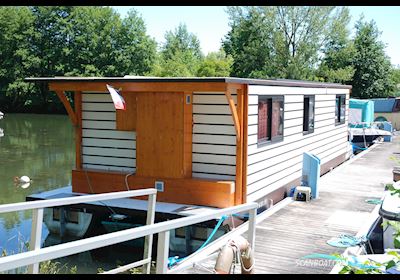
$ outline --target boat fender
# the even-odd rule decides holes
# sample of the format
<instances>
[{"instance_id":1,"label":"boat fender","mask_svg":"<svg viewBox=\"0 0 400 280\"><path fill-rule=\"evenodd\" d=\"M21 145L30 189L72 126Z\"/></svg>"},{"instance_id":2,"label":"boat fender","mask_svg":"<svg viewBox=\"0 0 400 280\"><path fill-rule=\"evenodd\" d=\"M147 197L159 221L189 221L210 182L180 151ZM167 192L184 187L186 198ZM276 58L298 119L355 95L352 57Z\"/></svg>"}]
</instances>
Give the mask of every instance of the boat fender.
<instances>
[{"instance_id":1,"label":"boat fender","mask_svg":"<svg viewBox=\"0 0 400 280\"><path fill-rule=\"evenodd\" d=\"M249 243L246 239L241 236L238 236L233 239L229 240L227 244L222 248L217 258L216 264L214 269L217 274L229 274L232 266L235 254L239 253L240 257L241 267L241 274L254 274L254 259L252 251Z\"/></svg>"}]
</instances>

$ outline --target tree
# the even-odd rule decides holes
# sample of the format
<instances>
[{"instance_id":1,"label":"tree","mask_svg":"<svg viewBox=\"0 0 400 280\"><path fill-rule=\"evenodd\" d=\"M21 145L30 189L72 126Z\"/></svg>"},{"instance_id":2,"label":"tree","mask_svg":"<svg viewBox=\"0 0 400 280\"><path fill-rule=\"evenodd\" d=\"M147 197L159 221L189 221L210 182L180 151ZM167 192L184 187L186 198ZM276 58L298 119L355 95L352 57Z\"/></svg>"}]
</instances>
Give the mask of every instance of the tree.
<instances>
[{"instance_id":1,"label":"tree","mask_svg":"<svg viewBox=\"0 0 400 280\"><path fill-rule=\"evenodd\" d=\"M272 67L268 67L271 60L273 45L273 28L271 18L266 16L260 7L248 7L244 8L238 7L229 7L227 11L229 16L231 30L227 34L223 42L223 48L227 54L232 55L233 61L231 75L235 77L264 78L272 76L274 74Z\"/></svg>"},{"instance_id":2,"label":"tree","mask_svg":"<svg viewBox=\"0 0 400 280\"><path fill-rule=\"evenodd\" d=\"M199 63L203 57L200 47L199 39L193 33L189 33L185 24L181 24L173 31L167 31L165 35L165 42L161 48L161 53L159 57L159 66L157 67L158 71L152 73L158 76L195 76L196 74Z\"/></svg>"},{"instance_id":3,"label":"tree","mask_svg":"<svg viewBox=\"0 0 400 280\"><path fill-rule=\"evenodd\" d=\"M264 78L271 77L295 79L306 79L311 80L316 79L316 69L320 59L319 54L331 31L332 22L337 21L342 14L335 12L338 8L326 6L319 7L297 6L281 6L279 7L236 7L227 9L230 19L231 29L223 42L224 50L234 58L232 74L241 77L251 77Z\"/></svg>"},{"instance_id":4,"label":"tree","mask_svg":"<svg viewBox=\"0 0 400 280\"><path fill-rule=\"evenodd\" d=\"M391 79L394 85L394 90L393 95L398 96L400 95L400 65L397 65L397 67L393 67L391 71Z\"/></svg>"},{"instance_id":5,"label":"tree","mask_svg":"<svg viewBox=\"0 0 400 280\"><path fill-rule=\"evenodd\" d=\"M226 77L230 75L230 70L233 60L231 56L227 56L222 49L217 52L212 52L208 54L200 64L197 72L197 76L202 77Z\"/></svg>"},{"instance_id":6,"label":"tree","mask_svg":"<svg viewBox=\"0 0 400 280\"><path fill-rule=\"evenodd\" d=\"M352 93L352 97L365 98L384 97L389 95L393 90L393 83L390 78L391 71L391 66L389 58L386 55L384 50L385 46L383 42L379 40L380 33L374 21L364 22L362 16L355 25L356 31L354 42L356 53L353 61L353 65L355 71L352 83L353 88Z\"/></svg>"},{"instance_id":7,"label":"tree","mask_svg":"<svg viewBox=\"0 0 400 280\"><path fill-rule=\"evenodd\" d=\"M328 34L326 43L322 50L323 56L317 75L321 81L347 84L351 82L355 71L352 62L355 52L354 44L350 39L350 32L347 27L350 21L349 9L346 6L337 11L338 15L329 28L331 30Z\"/></svg>"},{"instance_id":8,"label":"tree","mask_svg":"<svg viewBox=\"0 0 400 280\"><path fill-rule=\"evenodd\" d=\"M22 109L26 104L27 100L31 100L34 92L34 84L24 82L23 79L34 74L38 60L31 52L31 39L34 35L33 22L34 24L34 17L30 9L26 7L0 7L0 98L1 110L14 112Z\"/></svg>"}]
</instances>

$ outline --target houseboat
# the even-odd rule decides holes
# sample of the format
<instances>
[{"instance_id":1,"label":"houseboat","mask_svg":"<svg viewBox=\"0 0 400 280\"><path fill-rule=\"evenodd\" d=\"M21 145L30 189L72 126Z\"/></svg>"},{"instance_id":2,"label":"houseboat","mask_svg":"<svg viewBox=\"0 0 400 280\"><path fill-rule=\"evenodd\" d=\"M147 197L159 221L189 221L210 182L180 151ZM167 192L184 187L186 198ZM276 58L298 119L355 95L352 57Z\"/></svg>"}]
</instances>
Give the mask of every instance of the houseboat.
<instances>
[{"instance_id":1,"label":"houseboat","mask_svg":"<svg viewBox=\"0 0 400 280\"><path fill-rule=\"evenodd\" d=\"M204 78L165 78L124 76L126 77L53 77L27 78L26 81L46 83L51 91L56 93L64 105L75 128L76 150L76 166L72 171L72 193L101 193L153 187L158 189L157 202L222 208L254 201L259 203L260 209L283 199L290 188L301 183L303 152L310 152L321 160L321 175L345 161L348 154L348 111L351 86L338 84L276 79L249 79L226 77ZM119 91L125 101L126 110L116 110L106 85ZM66 97L66 92L73 92L73 104Z\"/></svg>"},{"instance_id":2,"label":"houseboat","mask_svg":"<svg viewBox=\"0 0 400 280\"><path fill-rule=\"evenodd\" d=\"M387 121L392 123L394 129L396 130L400 130L400 100L399 96L394 98L379 98L369 99L374 102L374 109L375 107L374 113L375 121Z\"/></svg>"},{"instance_id":3,"label":"houseboat","mask_svg":"<svg viewBox=\"0 0 400 280\"><path fill-rule=\"evenodd\" d=\"M353 147L354 153L357 153L367 148L375 142L383 140L390 141L392 134L391 123L384 121L374 121L374 101L370 100L350 99L349 102L349 139Z\"/></svg>"}]
</instances>

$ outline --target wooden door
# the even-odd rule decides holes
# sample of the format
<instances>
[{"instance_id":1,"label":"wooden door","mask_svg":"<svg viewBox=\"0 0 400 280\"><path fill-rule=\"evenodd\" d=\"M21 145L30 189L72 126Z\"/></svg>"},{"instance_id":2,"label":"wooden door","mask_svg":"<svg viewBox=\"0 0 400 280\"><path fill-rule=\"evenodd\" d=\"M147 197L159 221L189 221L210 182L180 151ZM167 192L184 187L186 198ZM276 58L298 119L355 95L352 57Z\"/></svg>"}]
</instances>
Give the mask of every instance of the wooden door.
<instances>
[{"instance_id":1,"label":"wooden door","mask_svg":"<svg viewBox=\"0 0 400 280\"><path fill-rule=\"evenodd\" d=\"M184 148L184 119L183 94L168 92L147 92L138 94L137 105L137 110L136 163L137 167L136 174L139 176L173 178L182 178L184 174L183 162Z\"/></svg>"}]
</instances>

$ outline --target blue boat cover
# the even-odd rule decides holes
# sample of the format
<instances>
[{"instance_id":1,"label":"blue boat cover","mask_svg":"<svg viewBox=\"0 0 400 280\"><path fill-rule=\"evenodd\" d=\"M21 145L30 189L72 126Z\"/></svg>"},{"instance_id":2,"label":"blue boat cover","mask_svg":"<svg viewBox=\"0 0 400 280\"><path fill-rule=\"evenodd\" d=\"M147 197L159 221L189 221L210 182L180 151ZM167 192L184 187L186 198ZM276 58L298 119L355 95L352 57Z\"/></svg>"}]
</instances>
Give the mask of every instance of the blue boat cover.
<instances>
[{"instance_id":1,"label":"blue boat cover","mask_svg":"<svg viewBox=\"0 0 400 280\"><path fill-rule=\"evenodd\" d=\"M361 122L366 123L372 123L374 120L374 102L371 100L349 99L349 108L358 109L362 109ZM350 127L360 127L365 126L369 127L371 125L350 125Z\"/></svg>"}]
</instances>

